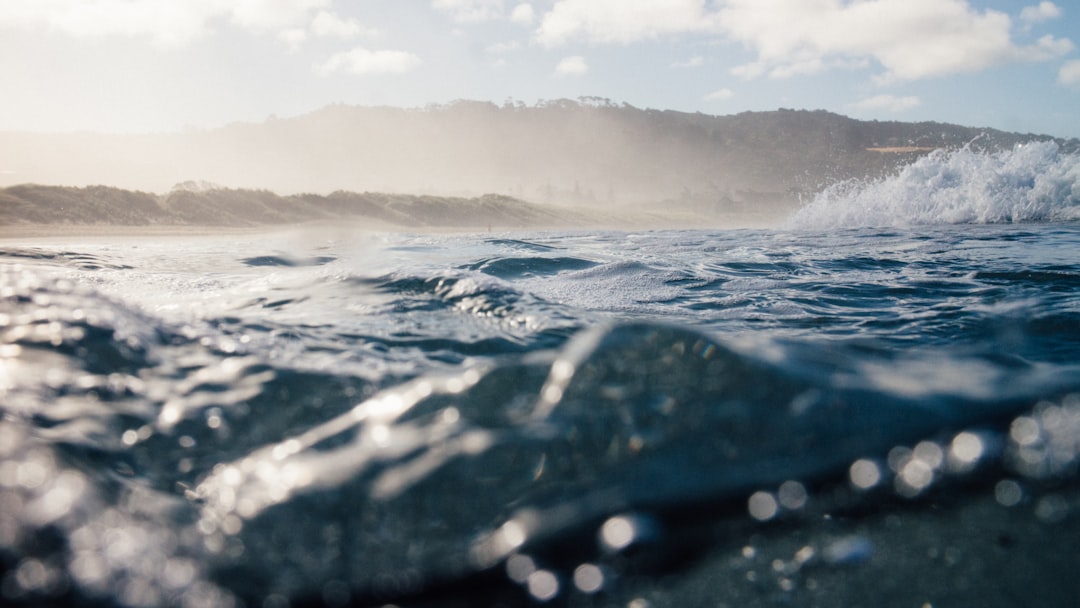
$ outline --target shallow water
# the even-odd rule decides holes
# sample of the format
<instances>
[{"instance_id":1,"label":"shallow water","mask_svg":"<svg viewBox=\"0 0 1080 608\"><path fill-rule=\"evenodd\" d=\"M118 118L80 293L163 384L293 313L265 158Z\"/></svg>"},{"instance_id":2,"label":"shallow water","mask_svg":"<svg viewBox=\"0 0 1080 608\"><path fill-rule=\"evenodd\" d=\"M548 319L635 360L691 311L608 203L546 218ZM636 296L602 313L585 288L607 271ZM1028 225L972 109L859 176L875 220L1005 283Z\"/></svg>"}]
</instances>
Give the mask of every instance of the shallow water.
<instances>
[{"instance_id":1,"label":"shallow water","mask_svg":"<svg viewBox=\"0 0 1080 608\"><path fill-rule=\"evenodd\" d=\"M1076 594L1071 577L1056 576L1076 537L1076 470L1080 439L1080 223L1053 221L984 225L896 221L888 227L825 227L797 217L786 229L768 230L418 235L281 233L220 238L13 240L0 244L0 438L0 590L6 602L126 605L445 604L564 602L571 604L908 605L914 600L1007 605L1037 583L1048 606ZM957 581L983 577L1000 594L956 596ZM1076 207L1070 193L1057 206Z\"/></svg>"}]
</instances>

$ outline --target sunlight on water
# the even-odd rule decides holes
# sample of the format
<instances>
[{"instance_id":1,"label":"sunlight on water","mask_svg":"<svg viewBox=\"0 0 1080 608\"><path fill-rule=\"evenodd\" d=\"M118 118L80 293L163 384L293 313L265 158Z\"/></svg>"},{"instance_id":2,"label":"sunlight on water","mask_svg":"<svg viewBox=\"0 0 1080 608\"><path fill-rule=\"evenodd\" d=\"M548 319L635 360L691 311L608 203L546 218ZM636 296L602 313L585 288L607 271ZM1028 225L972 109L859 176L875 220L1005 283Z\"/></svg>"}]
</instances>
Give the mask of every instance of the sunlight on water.
<instances>
[{"instance_id":1,"label":"sunlight on water","mask_svg":"<svg viewBox=\"0 0 1080 608\"><path fill-rule=\"evenodd\" d=\"M919 605L947 593L945 582L966 578L1006 585L1050 584L1061 546L1074 538L1080 458L1076 227L1062 224L836 231L535 234L504 238L470 235L388 235L362 245L307 238L286 252L279 237L250 238L237 250L218 243L169 254L165 242L119 250L98 245L0 248L0 589L3 602L197 606L386 603L451 592L478 603L545 602L680 605L716 600L732 605L845 604L850 588L877 588L919 576L923 585L889 588ZM368 260L395 254L393 271ZM1035 162L1017 152L1012 166Z\"/></svg>"}]
</instances>

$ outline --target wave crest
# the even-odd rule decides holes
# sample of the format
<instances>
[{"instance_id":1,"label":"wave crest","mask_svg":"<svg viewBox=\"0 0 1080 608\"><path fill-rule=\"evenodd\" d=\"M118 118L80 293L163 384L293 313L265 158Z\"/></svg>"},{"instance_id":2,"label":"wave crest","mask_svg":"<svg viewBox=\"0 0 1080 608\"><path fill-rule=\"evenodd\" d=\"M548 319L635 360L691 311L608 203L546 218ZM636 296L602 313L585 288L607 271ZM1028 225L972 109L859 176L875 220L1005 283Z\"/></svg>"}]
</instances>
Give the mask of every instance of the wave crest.
<instances>
[{"instance_id":1,"label":"wave crest","mask_svg":"<svg viewBox=\"0 0 1080 608\"><path fill-rule=\"evenodd\" d=\"M970 146L955 150L936 150L905 167L895 175L872 181L848 181L834 185L820 193L794 215L791 221L795 228L818 228L956 224L980 224L1072 221L1080 219L1080 156L1062 153L1056 143L1036 142L1017 146L1011 150L993 153L972 150Z\"/></svg>"}]
</instances>

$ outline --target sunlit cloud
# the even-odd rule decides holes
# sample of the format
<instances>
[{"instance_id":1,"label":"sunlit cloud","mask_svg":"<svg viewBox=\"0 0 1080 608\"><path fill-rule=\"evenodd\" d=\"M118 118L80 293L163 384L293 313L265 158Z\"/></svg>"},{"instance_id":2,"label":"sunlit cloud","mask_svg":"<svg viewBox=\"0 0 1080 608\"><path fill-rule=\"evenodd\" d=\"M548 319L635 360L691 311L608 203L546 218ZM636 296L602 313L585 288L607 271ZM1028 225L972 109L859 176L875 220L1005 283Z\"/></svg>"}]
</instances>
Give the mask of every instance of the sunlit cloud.
<instances>
[{"instance_id":1,"label":"sunlit cloud","mask_svg":"<svg viewBox=\"0 0 1080 608\"><path fill-rule=\"evenodd\" d=\"M181 48L206 35L215 22L228 23L245 30L275 33L289 44L297 44L300 38L296 31L310 23L312 14L331 5L333 0L238 0L230 3L200 0L6 0L0 13L0 27L42 28L75 37L96 37L119 36L146 38L161 46Z\"/></svg>"},{"instance_id":2,"label":"sunlit cloud","mask_svg":"<svg viewBox=\"0 0 1080 608\"><path fill-rule=\"evenodd\" d=\"M723 88L714 91L702 97L706 101L723 101L731 99L735 94L730 88Z\"/></svg>"},{"instance_id":3,"label":"sunlit cloud","mask_svg":"<svg viewBox=\"0 0 1080 608\"><path fill-rule=\"evenodd\" d=\"M883 111L895 113L918 107L921 103L921 99L916 96L906 96L900 97L888 94L883 94L870 97L851 104L849 108L856 111L861 112Z\"/></svg>"},{"instance_id":4,"label":"sunlit cloud","mask_svg":"<svg viewBox=\"0 0 1080 608\"><path fill-rule=\"evenodd\" d=\"M517 41L510 41L508 42L501 42L492 44L485 47L485 52L492 54L503 54L516 51L521 50L522 44Z\"/></svg>"},{"instance_id":5,"label":"sunlit cloud","mask_svg":"<svg viewBox=\"0 0 1080 608\"><path fill-rule=\"evenodd\" d=\"M332 0L234 0L230 4L229 12L232 22L246 29L266 31L274 31L308 21L310 14L314 11L328 7L332 4ZM189 3L196 6L210 4L209 0Z\"/></svg>"},{"instance_id":6,"label":"sunlit cloud","mask_svg":"<svg viewBox=\"0 0 1080 608\"><path fill-rule=\"evenodd\" d=\"M504 6L504 0L432 0L432 8L445 12L455 21L461 23L477 23L497 19L503 16Z\"/></svg>"},{"instance_id":7,"label":"sunlit cloud","mask_svg":"<svg viewBox=\"0 0 1080 608\"><path fill-rule=\"evenodd\" d=\"M829 67L832 60L856 58L873 59L886 70L877 78L884 82L910 80L983 70L998 64L1017 61L1043 61L1063 55L1074 47L1069 40L1045 36L1033 45L1018 45L1011 40L1011 17L998 11L973 9L966 0L876 0L847 4L832 1L774 0L767 2L752 0L730 0L719 12L726 35L756 52L757 60L739 68L737 73L748 78L763 76L782 77L820 72Z\"/></svg>"},{"instance_id":8,"label":"sunlit cloud","mask_svg":"<svg viewBox=\"0 0 1080 608\"><path fill-rule=\"evenodd\" d=\"M1080 60L1070 60L1061 67L1058 74L1058 83L1063 85L1070 86L1080 85Z\"/></svg>"},{"instance_id":9,"label":"sunlit cloud","mask_svg":"<svg viewBox=\"0 0 1080 608\"><path fill-rule=\"evenodd\" d=\"M562 59L555 68L554 74L557 76L580 76L588 73L588 66L585 60L582 56L569 56Z\"/></svg>"},{"instance_id":10,"label":"sunlit cloud","mask_svg":"<svg viewBox=\"0 0 1080 608\"><path fill-rule=\"evenodd\" d=\"M684 61L676 62L671 64L671 68L683 69L700 67L704 65L704 57L697 55L699 56L694 56Z\"/></svg>"},{"instance_id":11,"label":"sunlit cloud","mask_svg":"<svg viewBox=\"0 0 1080 608\"><path fill-rule=\"evenodd\" d=\"M51 2L36 0L9 0L0 11L0 27L42 28L76 37L98 37L115 36L146 37L163 46L182 46L205 34L209 20L224 16L231 12L229 8L209 3L188 3L181 0L135 0L127 2L105 1L56 0Z\"/></svg>"},{"instance_id":12,"label":"sunlit cloud","mask_svg":"<svg viewBox=\"0 0 1080 608\"><path fill-rule=\"evenodd\" d=\"M536 33L536 38L542 45L550 47L558 46L575 39L584 39L592 42L626 44L667 35L715 30L714 15L707 12L702 0L558 0L544 16Z\"/></svg>"},{"instance_id":13,"label":"sunlit cloud","mask_svg":"<svg viewBox=\"0 0 1080 608\"><path fill-rule=\"evenodd\" d=\"M311 21L311 31L314 35L322 37L350 38L360 35L374 36L378 32L373 28L367 28L363 26L355 19L345 19L332 12L326 11L319 11Z\"/></svg>"},{"instance_id":14,"label":"sunlit cloud","mask_svg":"<svg viewBox=\"0 0 1080 608\"><path fill-rule=\"evenodd\" d=\"M292 27L280 30L277 34L277 38L288 46L290 51L297 52L312 35L322 38L331 38L348 39L363 35L369 37L376 37L379 33L377 29L363 26L356 19L345 19L330 11L321 10L312 17L309 27Z\"/></svg>"},{"instance_id":15,"label":"sunlit cloud","mask_svg":"<svg viewBox=\"0 0 1080 608\"><path fill-rule=\"evenodd\" d=\"M875 79L882 83L914 80L984 70L1004 63L1048 61L1073 51L1074 45L1070 40L1047 35L1028 45L1013 40L1013 19L1003 12L973 8L968 0L865 0L857 3L834 0L722 0L711 4L700 0L558 0L543 16L534 38L542 45L555 48L577 40L597 44L627 44L660 37L704 34L743 44L756 58L733 69L733 73L744 78L786 78L835 70L881 66ZM1049 1L1022 10L1021 19L1028 23L1050 19L1060 14L1060 9Z\"/></svg>"},{"instance_id":16,"label":"sunlit cloud","mask_svg":"<svg viewBox=\"0 0 1080 608\"><path fill-rule=\"evenodd\" d=\"M1052 2L1044 1L1037 5L1025 7L1020 14L1020 20L1030 23L1036 23L1056 19L1062 15L1062 10Z\"/></svg>"},{"instance_id":17,"label":"sunlit cloud","mask_svg":"<svg viewBox=\"0 0 1080 608\"><path fill-rule=\"evenodd\" d=\"M335 54L322 64L315 67L318 74L329 75L340 72L359 75L404 73L412 70L422 64L421 59L415 54L397 50L371 50L361 47L357 47L351 50Z\"/></svg>"},{"instance_id":18,"label":"sunlit cloud","mask_svg":"<svg viewBox=\"0 0 1080 608\"><path fill-rule=\"evenodd\" d=\"M535 19L535 12L532 6L526 3L522 3L515 6L510 15L510 20L515 23L523 25L531 25Z\"/></svg>"},{"instance_id":19,"label":"sunlit cloud","mask_svg":"<svg viewBox=\"0 0 1080 608\"><path fill-rule=\"evenodd\" d=\"M279 32L277 38L288 46L291 50L295 51L299 49L308 38L308 34L306 30L302 28L289 28Z\"/></svg>"}]
</instances>

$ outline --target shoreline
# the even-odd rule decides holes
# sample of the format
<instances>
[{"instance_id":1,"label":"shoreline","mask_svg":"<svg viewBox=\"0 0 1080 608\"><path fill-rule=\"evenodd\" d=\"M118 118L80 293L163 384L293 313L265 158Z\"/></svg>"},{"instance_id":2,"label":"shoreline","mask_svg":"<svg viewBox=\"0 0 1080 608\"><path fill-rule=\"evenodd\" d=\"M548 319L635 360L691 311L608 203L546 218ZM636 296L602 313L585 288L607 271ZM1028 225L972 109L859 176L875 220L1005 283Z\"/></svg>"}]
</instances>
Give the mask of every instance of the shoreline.
<instances>
[{"instance_id":1,"label":"shoreline","mask_svg":"<svg viewBox=\"0 0 1080 608\"><path fill-rule=\"evenodd\" d=\"M273 234L305 233L325 231L329 234L375 233L460 234L493 232L539 231L585 231L696 230L766 229L781 226L786 216L745 213L733 213L720 216L651 217L647 215L637 217L605 218L596 217L577 225L569 223L522 225L451 226L447 225L421 225L409 226L379 221L338 221L322 220L292 224L270 224L239 226L169 224L135 225L103 224L46 224L36 223L0 225L0 241L15 241L31 239L98 238L155 238L245 236Z\"/></svg>"}]
</instances>

